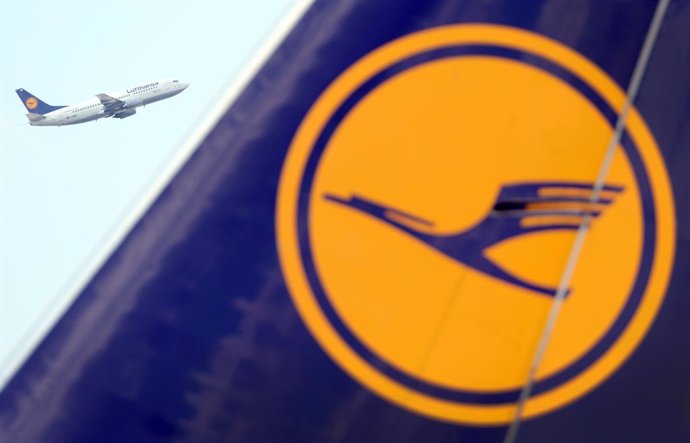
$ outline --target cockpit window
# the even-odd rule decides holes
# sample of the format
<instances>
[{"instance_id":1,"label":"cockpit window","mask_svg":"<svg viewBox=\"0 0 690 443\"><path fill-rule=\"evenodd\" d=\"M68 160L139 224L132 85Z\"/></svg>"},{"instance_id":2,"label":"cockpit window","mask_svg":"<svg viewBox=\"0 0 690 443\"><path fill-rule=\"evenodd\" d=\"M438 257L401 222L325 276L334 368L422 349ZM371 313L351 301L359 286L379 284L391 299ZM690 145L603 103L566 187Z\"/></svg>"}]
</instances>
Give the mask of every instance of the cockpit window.
<instances>
[{"instance_id":1,"label":"cockpit window","mask_svg":"<svg viewBox=\"0 0 690 443\"><path fill-rule=\"evenodd\" d=\"M175 83L179 81L177 80L173 80L174 83L175 81Z\"/></svg>"}]
</instances>

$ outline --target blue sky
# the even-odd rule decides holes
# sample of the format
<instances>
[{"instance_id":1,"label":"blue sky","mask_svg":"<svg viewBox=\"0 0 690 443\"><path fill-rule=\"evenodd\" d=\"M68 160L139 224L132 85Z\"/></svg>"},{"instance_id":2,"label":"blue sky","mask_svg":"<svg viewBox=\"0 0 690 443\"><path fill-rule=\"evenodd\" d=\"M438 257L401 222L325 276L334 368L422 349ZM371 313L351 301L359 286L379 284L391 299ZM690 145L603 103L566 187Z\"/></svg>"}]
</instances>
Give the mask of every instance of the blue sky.
<instances>
[{"instance_id":1,"label":"blue sky","mask_svg":"<svg viewBox=\"0 0 690 443\"><path fill-rule=\"evenodd\" d=\"M60 304L65 305L75 288L76 282L108 245L144 195L166 173L198 125L205 120L262 45L298 2L285 0L172 2L159 0L103 2L88 0L43 1L37 0L0 0L0 181L0 387L7 368ZM178 78L191 86L177 97L139 109L135 116L122 120L106 119L68 127L33 127L26 125L25 110L13 89L23 87L51 105L65 105L104 93L160 78Z\"/></svg>"}]
</instances>

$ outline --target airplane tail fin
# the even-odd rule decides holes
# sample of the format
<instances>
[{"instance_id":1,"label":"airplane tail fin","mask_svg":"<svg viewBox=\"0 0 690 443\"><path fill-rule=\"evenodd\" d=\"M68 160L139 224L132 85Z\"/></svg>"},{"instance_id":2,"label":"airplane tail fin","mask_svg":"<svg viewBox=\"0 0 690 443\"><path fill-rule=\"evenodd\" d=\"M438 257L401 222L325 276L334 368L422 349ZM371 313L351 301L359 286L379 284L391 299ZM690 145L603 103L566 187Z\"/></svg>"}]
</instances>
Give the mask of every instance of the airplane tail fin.
<instances>
[{"instance_id":1,"label":"airplane tail fin","mask_svg":"<svg viewBox=\"0 0 690 443\"><path fill-rule=\"evenodd\" d=\"M28 110L30 114L41 115L51 112L64 107L65 106L52 106L46 103L28 91L22 88L16 90L17 95L19 96L27 110ZM31 117L28 118L31 120Z\"/></svg>"}]
</instances>

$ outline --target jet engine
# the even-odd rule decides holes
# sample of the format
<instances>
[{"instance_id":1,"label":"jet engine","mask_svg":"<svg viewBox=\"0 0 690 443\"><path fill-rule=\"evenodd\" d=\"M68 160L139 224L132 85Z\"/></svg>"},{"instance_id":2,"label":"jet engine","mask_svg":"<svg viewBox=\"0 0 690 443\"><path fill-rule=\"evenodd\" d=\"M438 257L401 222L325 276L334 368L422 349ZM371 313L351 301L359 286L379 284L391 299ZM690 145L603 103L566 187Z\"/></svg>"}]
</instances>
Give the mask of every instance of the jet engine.
<instances>
[{"instance_id":1,"label":"jet engine","mask_svg":"<svg viewBox=\"0 0 690 443\"><path fill-rule=\"evenodd\" d=\"M121 119L134 115L137 111L134 109L124 109L122 110L117 112L113 114L113 117Z\"/></svg>"}]
</instances>

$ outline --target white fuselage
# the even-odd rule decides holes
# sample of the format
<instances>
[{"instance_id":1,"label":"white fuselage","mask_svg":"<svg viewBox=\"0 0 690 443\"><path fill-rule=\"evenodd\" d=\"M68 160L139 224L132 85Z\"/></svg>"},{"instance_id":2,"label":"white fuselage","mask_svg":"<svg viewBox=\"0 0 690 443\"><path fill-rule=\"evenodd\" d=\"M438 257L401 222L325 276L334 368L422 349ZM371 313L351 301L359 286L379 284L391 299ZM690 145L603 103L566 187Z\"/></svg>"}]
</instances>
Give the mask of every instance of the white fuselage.
<instances>
[{"instance_id":1,"label":"white fuselage","mask_svg":"<svg viewBox=\"0 0 690 443\"><path fill-rule=\"evenodd\" d=\"M168 98L178 94L187 88L188 84L175 80L161 80L147 83L107 94L108 96L125 103L121 111L133 112L135 108ZM59 126L76 124L113 116L112 112L107 112L107 106L95 95L94 97L45 114L43 119L29 122L33 126Z\"/></svg>"}]
</instances>

